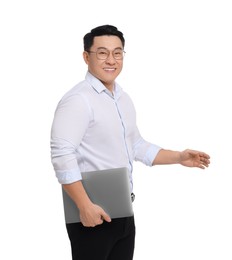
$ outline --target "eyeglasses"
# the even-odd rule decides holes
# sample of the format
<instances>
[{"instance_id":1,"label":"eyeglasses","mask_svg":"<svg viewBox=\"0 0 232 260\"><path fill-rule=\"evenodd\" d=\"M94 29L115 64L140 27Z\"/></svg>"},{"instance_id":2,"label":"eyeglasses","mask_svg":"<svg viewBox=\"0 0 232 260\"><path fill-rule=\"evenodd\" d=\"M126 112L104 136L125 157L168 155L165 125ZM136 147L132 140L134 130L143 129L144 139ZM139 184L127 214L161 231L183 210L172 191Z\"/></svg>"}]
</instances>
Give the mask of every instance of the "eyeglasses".
<instances>
[{"instance_id":1,"label":"eyeglasses","mask_svg":"<svg viewBox=\"0 0 232 260\"><path fill-rule=\"evenodd\" d=\"M96 52L92 51L86 51L89 53L95 53L97 58L97 59L101 60L105 60L109 57L110 53L110 51L108 49L104 48L98 48ZM113 54L114 59L118 60L122 60L124 58L125 52L125 51L119 48L116 49L112 51L112 56Z\"/></svg>"}]
</instances>

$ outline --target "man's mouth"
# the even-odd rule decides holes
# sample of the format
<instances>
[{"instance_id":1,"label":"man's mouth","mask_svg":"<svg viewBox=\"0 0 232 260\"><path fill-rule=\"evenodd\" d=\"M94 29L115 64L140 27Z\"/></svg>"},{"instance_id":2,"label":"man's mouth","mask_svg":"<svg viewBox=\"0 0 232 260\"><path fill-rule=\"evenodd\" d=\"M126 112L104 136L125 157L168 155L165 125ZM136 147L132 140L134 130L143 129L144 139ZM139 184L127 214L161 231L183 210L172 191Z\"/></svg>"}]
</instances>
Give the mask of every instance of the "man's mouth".
<instances>
[{"instance_id":1,"label":"man's mouth","mask_svg":"<svg viewBox=\"0 0 232 260\"><path fill-rule=\"evenodd\" d=\"M117 69L113 68L104 68L104 71L115 71Z\"/></svg>"}]
</instances>

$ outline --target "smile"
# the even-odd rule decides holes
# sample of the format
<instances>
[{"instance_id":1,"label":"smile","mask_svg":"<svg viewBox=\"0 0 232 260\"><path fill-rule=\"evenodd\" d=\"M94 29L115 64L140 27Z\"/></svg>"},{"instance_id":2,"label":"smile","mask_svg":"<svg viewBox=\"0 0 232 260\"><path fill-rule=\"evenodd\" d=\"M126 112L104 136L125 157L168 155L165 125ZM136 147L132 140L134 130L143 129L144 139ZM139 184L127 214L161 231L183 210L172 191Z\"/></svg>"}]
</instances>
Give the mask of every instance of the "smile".
<instances>
[{"instance_id":1,"label":"smile","mask_svg":"<svg viewBox=\"0 0 232 260\"><path fill-rule=\"evenodd\" d=\"M115 71L117 69L113 68L104 68L105 71Z\"/></svg>"}]
</instances>

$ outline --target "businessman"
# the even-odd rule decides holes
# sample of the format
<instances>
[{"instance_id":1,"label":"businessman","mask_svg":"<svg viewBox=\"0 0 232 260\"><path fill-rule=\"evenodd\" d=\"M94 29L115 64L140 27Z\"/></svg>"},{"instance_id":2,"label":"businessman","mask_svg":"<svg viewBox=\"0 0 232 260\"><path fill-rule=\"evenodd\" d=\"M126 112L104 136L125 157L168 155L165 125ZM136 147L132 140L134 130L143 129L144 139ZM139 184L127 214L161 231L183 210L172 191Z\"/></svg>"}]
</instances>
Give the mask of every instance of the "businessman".
<instances>
[{"instance_id":1,"label":"businessman","mask_svg":"<svg viewBox=\"0 0 232 260\"><path fill-rule=\"evenodd\" d=\"M147 141L141 136L136 123L136 112L132 101L128 95L115 80L123 68L125 40L122 32L112 25L103 25L93 29L84 36L84 47L83 58L88 68L85 79L68 91L59 102L55 112L51 133L51 156L55 172L59 182L78 207L80 212L81 223L74 223L66 224L68 236L70 240L73 260L132 260L134 251L135 231L134 217L112 219L100 206L93 203L88 196L82 184L81 172L123 167L127 167L130 172L131 194L133 190L133 180L132 175L133 161L139 161L148 166L174 164L178 164L189 167L197 167L204 170L210 163L210 156L204 152L188 149L181 151L168 150Z\"/></svg>"}]
</instances>

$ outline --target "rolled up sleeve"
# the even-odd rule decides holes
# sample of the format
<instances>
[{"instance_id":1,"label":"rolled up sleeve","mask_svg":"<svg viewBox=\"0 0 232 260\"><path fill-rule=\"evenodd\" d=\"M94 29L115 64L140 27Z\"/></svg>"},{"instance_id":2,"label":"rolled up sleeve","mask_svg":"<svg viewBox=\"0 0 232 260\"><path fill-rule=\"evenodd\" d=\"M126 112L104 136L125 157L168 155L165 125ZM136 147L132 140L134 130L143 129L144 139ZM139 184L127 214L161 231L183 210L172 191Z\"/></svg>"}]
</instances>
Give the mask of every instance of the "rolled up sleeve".
<instances>
[{"instance_id":1,"label":"rolled up sleeve","mask_svg":"<svg viewBox=\"0 0 232 260\"><path fill-rule=\"evenodd\" d=\"M152 164L159 151L163 148L159 146L146 141L141 137L137 142L135 146L135 152L134 150L135 156L135 161L139 161L148 166L152 166Z\"/></svg>"},{"instance_id":2,"label":"rolled up sleeve","mask_svg":"<svg viewBox=\"0 0 232 260\"><path fill-rule=\"evenodd\" d=\"M78 95L75 95L63 98L59 103L55 112L54 118L51 131L51 159L55 173L59 183L64 184L68 184L77 181L81 180L81 172L78 163L78 155L77 151L85 132L87 127L88 127L90 115L88 106L82 96Z\"/></svg>"}]
</instances>

